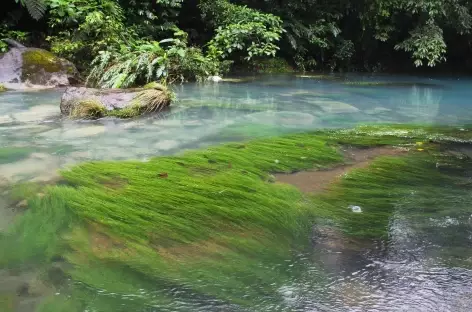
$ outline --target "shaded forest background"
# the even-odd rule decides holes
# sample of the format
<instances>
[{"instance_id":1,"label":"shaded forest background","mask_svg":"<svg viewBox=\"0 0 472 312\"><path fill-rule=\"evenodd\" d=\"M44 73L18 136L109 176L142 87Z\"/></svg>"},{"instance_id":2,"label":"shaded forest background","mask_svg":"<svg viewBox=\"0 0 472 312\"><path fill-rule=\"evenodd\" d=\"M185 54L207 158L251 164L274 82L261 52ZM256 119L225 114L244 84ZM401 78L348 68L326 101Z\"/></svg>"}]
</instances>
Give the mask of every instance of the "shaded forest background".
<instances>
[{"instance_id":1,"label":"shaded forest background","mask_svg":"<svg viewBox=\"0 0 472 312\"><path fill-rule=\"evenodd\" d=\"M300 71L325 70L336 71L389 72L407 71L472 72L472 2L463 0L195 0L5 0L0 15L0 39L9 38L21 41L27 45L45 48L74 62L93 84L110 87L124 87L152 80L182 81L200 79L209 75L222 74L233 68L261 71L283 71L289 68ZM7 52L7 45L0 41L0 51Z\"/></svg>"}]
</instances>

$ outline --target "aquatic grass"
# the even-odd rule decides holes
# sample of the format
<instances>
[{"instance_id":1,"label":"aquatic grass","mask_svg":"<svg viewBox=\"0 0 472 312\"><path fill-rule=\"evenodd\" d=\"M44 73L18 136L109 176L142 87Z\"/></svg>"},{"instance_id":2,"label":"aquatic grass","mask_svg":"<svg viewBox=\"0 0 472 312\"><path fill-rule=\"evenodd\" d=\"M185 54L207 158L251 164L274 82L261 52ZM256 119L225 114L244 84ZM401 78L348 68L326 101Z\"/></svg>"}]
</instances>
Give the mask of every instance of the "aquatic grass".
<instances>
[{"instance_id":1,"label":"aquatic grass","mask_svg":"<svg viewBox=\"0 0 472 312\"><path fill-rule=\"evenodd\" d=\"M427 144L427 138L432 137L441 142L467 140L466 130L455 129L442 136L436 136L439 129L395 126L356 128L352 144L366 146L392 143L410 146L413 151L406 156L379 158L368 167L350 172L326 193L315 196L306 196L292 186L274 183L270 174L276 172L288 173L308 169L329 167L345 161L337 149L339 143L350 143L345 130L295 134L222 145L169 157L158 157L148 161L92 162L81 164L61 172L64 182L45 191L46 197L32 199L28 209L7 234L0 237L0 267L12 267L39 263L46 264L60 254L71 266L66 272L73 282L68 291L75 298L71 302L61 295L49 302L42 311L58 306L103 311L145 311L150 307L168 306L175 299L168 289L179 289L177 300L200 300L204 302L219 302L223 305L233 304L243 307L254 307L260 299L270 297L273 304L283 310L285 304L279 288L289 283L292 277L288 266L298 252L310 248L313 223L329 220L348 236L369 239L382 239L388 236L389 223L396 207L411 198L412 188L421 199L439 193L445 185L458 182L458 177L449 178L450 166L461 168L467 160L441 154L436 146ZM349 205L360 205L364 211L357 215L349 210ZM436 167L437 162L448 163L446 167ZM144 291L136 294L137 287Z\"/></svg>"},{"instance_id":2,"label":"aquatic grass","mask_svg":"<svg viewBox=\"0 0 472 312\"><path fill-rule=\"evenodd\" d=\"M457 184L464 178L448 170L444 171L436 167L437 162L446 157L450 163L454 162L464 170L466 166L472 168L471 163L451 156L442 156L434 152L418 152L400 157L382 157L376 160L367 168L353 170L338 183L332 186L327 193L313 197L317 217L323 216L334 220L346 234L361 238L376 239L386 239L389 233L389 223L393 213L405 200L414 198L410 214L424 214L425 205L419 204L439 195L438 199L446 195L442 194L447 186ZM361 214L353 213L348 207L352 205L359 206L363 209Z\"/></svg>"},{"instance_id":3,"label":"aquatic grass","mask_svg":"<svg viewBox=\"0 0 472 312\"><path fill-rule=\"evenodd\" d=\"M3 147L1 148L0 149L0 164L8 163L20 160L28 157L35 150L34 148L26 147Z\"/></svg>"},{"instance_id":4,"label":"aquatic grass","mask_svg":"<svg viewBox=\"0 0 472 312\"><path fill-rule=\"evenodd\" d=\"M48 189L48 194L43 198L38 197L31 200L27 211L13 226L5 235L0 237L0 247L2 251L2 255L0 258L0 267L11 266L18 266L42 263L46 263L56 256L60 255L61 238L59 234L67 230L70 224L73 222L74 216L70 214L66 205L66 197L56 196L64 188L58 187Z\"/></svg>"},{"instance_id":5,"label":"aquatic grass","mask_svg":"<svg viewBox=\"0 0 472 312\"><path fill-rule=\"evenodd\" d=\"M361 126L351 129L320 131L317 133L324 139L330 141L334 141L340 144L363 146L400 145L413 144L417 142L428 143L444 143L451 144L456 143L467 144L472 143L472 127L455 127L415 125L390 124L388 125L369 125Z\"/></svg>"},{"instance_id":6,"label":"aquatic grass","mask_svg":"<svg viewBox=\"0 0 472 312\"><path fill-rule=\"evenodd\" d=\"M103 117L106 113L105 107L99 100L91 99L80 100L77 104L76 103L70 113L70 118L78 118L95 119Z\"/></svg>"}]
</instances>

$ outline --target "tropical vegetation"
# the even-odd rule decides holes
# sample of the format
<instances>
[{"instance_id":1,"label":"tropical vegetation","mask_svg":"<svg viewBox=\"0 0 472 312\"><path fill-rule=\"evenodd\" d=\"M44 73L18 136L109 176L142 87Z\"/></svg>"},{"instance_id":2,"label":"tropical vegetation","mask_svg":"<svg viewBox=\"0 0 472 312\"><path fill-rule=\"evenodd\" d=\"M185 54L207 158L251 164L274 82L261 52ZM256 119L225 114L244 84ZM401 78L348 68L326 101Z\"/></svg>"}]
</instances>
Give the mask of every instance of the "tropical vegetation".
<instances>
[{"instance_id":1,"label":"tropical vegetation","mask_svg":"<svg viewBox=\"0 0 472 312\"><path fill-rule=\"evenodd\" d=\"M138 1L104 0L7 0L0 16L0 37L19 40L31 45L49 48L53 52L74 62L93 84L110 87L125 87L157 80L175 82L204 79L209 76L223 74L233 65L254 68L253 64L275 57L282 59L296 70L332 70L377 71L435 67L440 69L471 68L470 46L472 23L472 2L464 0L426 0L422 1L404 0L343 0L339 1L311 0L264 1L244 0L152 0ZM0 40L0 51L7 51L7 44Z\"/></svg>"}]
</instances>

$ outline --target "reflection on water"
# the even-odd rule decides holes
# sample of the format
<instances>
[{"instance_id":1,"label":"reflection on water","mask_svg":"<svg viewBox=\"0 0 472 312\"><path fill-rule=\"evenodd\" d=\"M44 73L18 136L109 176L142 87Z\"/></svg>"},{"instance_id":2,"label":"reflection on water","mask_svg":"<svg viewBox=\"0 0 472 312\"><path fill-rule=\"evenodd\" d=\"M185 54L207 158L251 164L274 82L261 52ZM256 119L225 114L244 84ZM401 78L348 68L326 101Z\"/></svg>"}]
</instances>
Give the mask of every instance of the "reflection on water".
<instances>
[{"instance_id":1,"label":"reflection on water","mask_svg":"<svg viewBox=\"0 0 472 312\"><path fill-rule=\"evenodd\" d=\"M343 85L341 80L332 80L282 76L262 79L249 82L209 84L189 84L176 87L178 101L169 112L136 120L123 121L114 119L106 119L95 121L69 121L60 119L58 106L61 90L26 93L10 92L0 95L0 147L32 147L42 156L28 158L8 169L3 163L0 171L4 178L12 179L37 178L42 175L47 175L64 165L92 159L145 159L151 156L176 152L188 148L194 148L232 138L224 135L226 127L239 128L265 126L264 134L332 127L348 127L363 123L404 122L456 124L465 123L472 118L472 113L467 106L472 93L468 87L469 81L436 80L395 77L382 77L378 79L398 84L373 86ZM43 173L33 172L28 175L28 168L33 168L37 165L45 169ZM348 79L354 81L366 78L353 76ZM257 135L258 130L248 136Z\"/></svg>"},{"instance_id":2,"label":"reflection on water","mask_svg":"<svg viewBox=\"0 0 472 312\"><path fill-rule=\"evenodd\" d=\"M14 160L0 154L0 185L12 181L48 181L54 178L58 169L78 162L100 159L147 159L152 156L169 154L230 140L312 129L355 126L360 123L421 123L460 124L472 121L472 111L468 107L472 92L469 80L454 81L445 79L432 80L407 77L380 77L382 81L403 82L395 85L366 85L342 84L342 80L290 77L270 77L249 82L177 86L178 101L169 112L132 120L105 119L94 121L73 121L61 119L59 112L60 90L30 93L8 92L0 95L0 149L16 149ZM268 271L278 272L282 268L289 281L278 289L277 301L272 293L259 299L250 311L469 311L472 303L472 271L465 268L472 266L472 260L463 249L472 247L472 218L469 206L472 198L462 195L458 197L446 190L443 199L424 203L419 207L414 193L400 202L390 222L389 241L365 245L348 244L337 238L338 233L330 233L337 247L301 255ZM170 288L164 293L145 294L140 290L119 299L127 311L145 311L131 309L134 298L143 297L155 298L147 311L247 311L240 307L192 293L181 288ZM34 276L38 272L17 274L0 270L0 289L11 287L21 289L25 274ZM7 203L0 198L0 234L14 217ZM94 290L100 296L113 298L116 294ZM366 81L365 77L351 76L349 81ZM31 311L26 299L24 311ZM163 297L174 299L162 302ZM430 211L431 205L438 209Z\"/></svg>"}]
</instances>

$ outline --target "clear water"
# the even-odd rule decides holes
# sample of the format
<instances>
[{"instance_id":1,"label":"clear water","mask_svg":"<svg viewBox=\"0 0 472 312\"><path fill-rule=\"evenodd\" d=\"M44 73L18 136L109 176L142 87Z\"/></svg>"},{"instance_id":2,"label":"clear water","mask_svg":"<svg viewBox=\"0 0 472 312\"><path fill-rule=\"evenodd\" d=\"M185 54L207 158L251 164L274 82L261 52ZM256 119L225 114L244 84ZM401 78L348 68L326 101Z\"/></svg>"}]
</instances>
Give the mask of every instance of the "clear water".
<instances>
[{"instance_id":1,"label":"clear water","mask_svg":"<svg viewBox=\"0 0 472 312\"><path fill-rule=\"evenodd\" d=\"M55 178L58 169L83 161L107 159L146 159L153 156L175 153L224 141L295 131L334 127L349 127L366 123L422 123L460 125L471 122L472 79L431 79L427 78L380 76L375 77L359 76L314 78L291 76L276 76L241 82L229 82L214 84L188 84L176 87L178 101L167 113L131 120L104 119L95 121L73 121L60 118L59 103L62 90L41 91L29 93L11 92L0 94L0 147L23 147L32 149L26 156L0 164L0 182L25 181L46 181ZM405 211L406 201L399 206L391 224L390 240L358 251L351 250L301 255L286 268L293 271L293 280L279 290L286 302L275 307L269 298L261 298L258 305L251 311L470 311L472 304L472 271L462 267L447 265L441 253L448 248L448 238L461 239L456 245L472 249L472 217L461 211L457 215L411 216ZM207 302L182 296L178 291L170 292L175 301L159 307L156 311L239 311L239 309L212 301ZM0 197L0 233L15 216L3 203ZM351 81L389 81L399 84L386 86L343 85L346 80ZM0 274L0 290L21 280L11 281ZM452 197L449 205L466 207L472 201L456 203ZM328 276L328 283L317 283L321 275ZM313 262L322 263L323 273L319 265L313 266ZM27 303L22 311L31 311Z\"/></svg>"}]
</instances>

